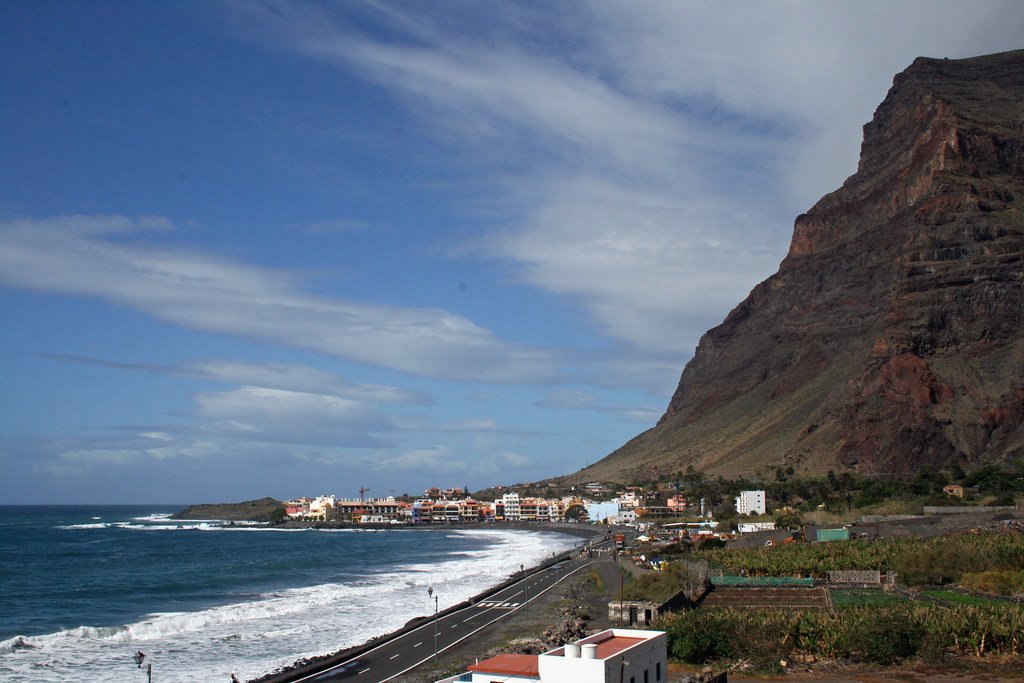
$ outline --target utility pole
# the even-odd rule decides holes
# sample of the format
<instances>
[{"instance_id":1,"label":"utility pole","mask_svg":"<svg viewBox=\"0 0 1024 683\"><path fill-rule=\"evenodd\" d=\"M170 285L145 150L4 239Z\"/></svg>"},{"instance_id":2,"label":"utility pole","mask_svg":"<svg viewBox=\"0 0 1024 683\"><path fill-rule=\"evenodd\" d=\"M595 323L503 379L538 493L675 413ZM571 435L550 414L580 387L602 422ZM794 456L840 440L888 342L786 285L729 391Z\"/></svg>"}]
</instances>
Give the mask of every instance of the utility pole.
<instances>
[{"instance_id":1,"label":"utility pole","mask_svg":"<svg viewBox=\"0 0 1024 683\"><path fill-rule=\"evenodd\" d=\"M528 604L529 600L528 591L528 582L529 578L525 571L525 567L523 563L519 566L524 575L523 581L524 585L524 613L528 614Z\"/></svg>"},{"instance_id":2,"label":"utility pole","mask_svg":"<svg viewBox=\"0 0 1024 683\"><path fill-rule=\"evenodd\" d=\"M435 601L434 638L434 664L436 665L437 661L438 647L438 596L434 595L433 587L428 587L428 597L432 597Z\"/></svg>"}]
</instances>

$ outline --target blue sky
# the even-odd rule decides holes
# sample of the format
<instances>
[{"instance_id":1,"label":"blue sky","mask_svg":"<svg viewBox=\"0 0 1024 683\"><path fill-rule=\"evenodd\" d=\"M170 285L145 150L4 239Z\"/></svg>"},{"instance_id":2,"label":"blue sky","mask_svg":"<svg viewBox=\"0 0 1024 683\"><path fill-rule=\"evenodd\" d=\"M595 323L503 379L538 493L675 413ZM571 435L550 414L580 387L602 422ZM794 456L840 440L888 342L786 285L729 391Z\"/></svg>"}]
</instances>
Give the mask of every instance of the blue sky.
<instances>
[{"instance_id":1,"label":"blue sky","mask_svg":"<svg viewBox=\"0 0 1024 683\"><path fill-rule=\"evenodd\" d=\"M507 3L7 2L0 7L0 503L201 502L276 496L417 493L431 485L480 487L563 474L593 462L657 422L702 332L719 323L786 255L793 219L855 171L862 128L898 73L917 56L963 57L1024 47L1024 6L1017 2Z\"/></svg>"}]
</instances>

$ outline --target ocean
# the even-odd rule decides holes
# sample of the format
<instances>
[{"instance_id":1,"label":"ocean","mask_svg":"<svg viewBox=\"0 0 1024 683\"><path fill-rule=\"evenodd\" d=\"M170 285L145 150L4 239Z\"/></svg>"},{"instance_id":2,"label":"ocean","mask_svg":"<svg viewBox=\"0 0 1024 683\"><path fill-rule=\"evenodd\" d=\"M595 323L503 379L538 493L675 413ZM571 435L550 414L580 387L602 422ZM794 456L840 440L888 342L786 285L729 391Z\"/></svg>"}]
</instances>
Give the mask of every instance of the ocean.
<instances>
[{"instance_id":1,"label":"ocean","mask_svg":"<svg viewBox=\"0 0 1024 683\"><path fill-rule=\"evenodd\" d=\"M268 673L299 658L325 654L397 629L414 617L433 613L434 603L426 588L433 587L443 610L503 580L523 563L529 566L581 542L568 535L494 527L369 530L279 530L250 526L224 527L215 522L177 522L168 517L182 506L0 506L0 680L9 682L144 681L145 673L131 659L140 649L153 667L154 682L229 681L233 672L242 680Z\"/></svg>"}]
</instances>

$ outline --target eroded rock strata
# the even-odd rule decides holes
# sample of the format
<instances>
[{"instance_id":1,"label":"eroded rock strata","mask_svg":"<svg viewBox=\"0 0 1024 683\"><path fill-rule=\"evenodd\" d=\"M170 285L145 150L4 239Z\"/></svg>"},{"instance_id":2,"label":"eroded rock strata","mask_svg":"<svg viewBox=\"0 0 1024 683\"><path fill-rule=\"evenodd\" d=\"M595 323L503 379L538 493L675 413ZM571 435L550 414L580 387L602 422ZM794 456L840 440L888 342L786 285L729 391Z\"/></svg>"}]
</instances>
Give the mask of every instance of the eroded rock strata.
<instances>
[{"instance_id":1,"label":"eroded rock strata","mask_svg":"<svg viewBox=\"0 0 1024 683\"><path fill-rule=\"evenodd\" d=\"M778 272L756 287L719 325L704 335L659 423L587 470L588 477L618 479L679 471L689 465L717 474L762 473L783 464L807 472L852 469L867 473L916 471L920 466L1024 459L1024 63L1024 50L964 60L917 59L895 82L865 130L858 171L796 220L790 249Z\"/></svg>"}]
</instances>

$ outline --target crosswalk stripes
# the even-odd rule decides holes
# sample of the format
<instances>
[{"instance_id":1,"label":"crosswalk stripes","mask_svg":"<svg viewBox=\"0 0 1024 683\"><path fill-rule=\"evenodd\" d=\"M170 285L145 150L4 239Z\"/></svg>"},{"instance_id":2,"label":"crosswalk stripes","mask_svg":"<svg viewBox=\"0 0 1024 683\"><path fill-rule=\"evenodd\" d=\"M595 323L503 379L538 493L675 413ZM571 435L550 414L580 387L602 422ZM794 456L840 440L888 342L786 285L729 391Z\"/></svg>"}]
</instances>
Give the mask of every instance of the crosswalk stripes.
<instances>
[{"instance_id":1,"label":"crosswalk stripes","mask_svg":"<svg viewBox=\"0 0 1024 683\"><path fill-rule=\"evenodd\" d=\"M512 609L519 606L519 602L486 601L485 601L482 601L476 604L477 607L485 608L506 609Z\"/></svg>"}]
</instances>

